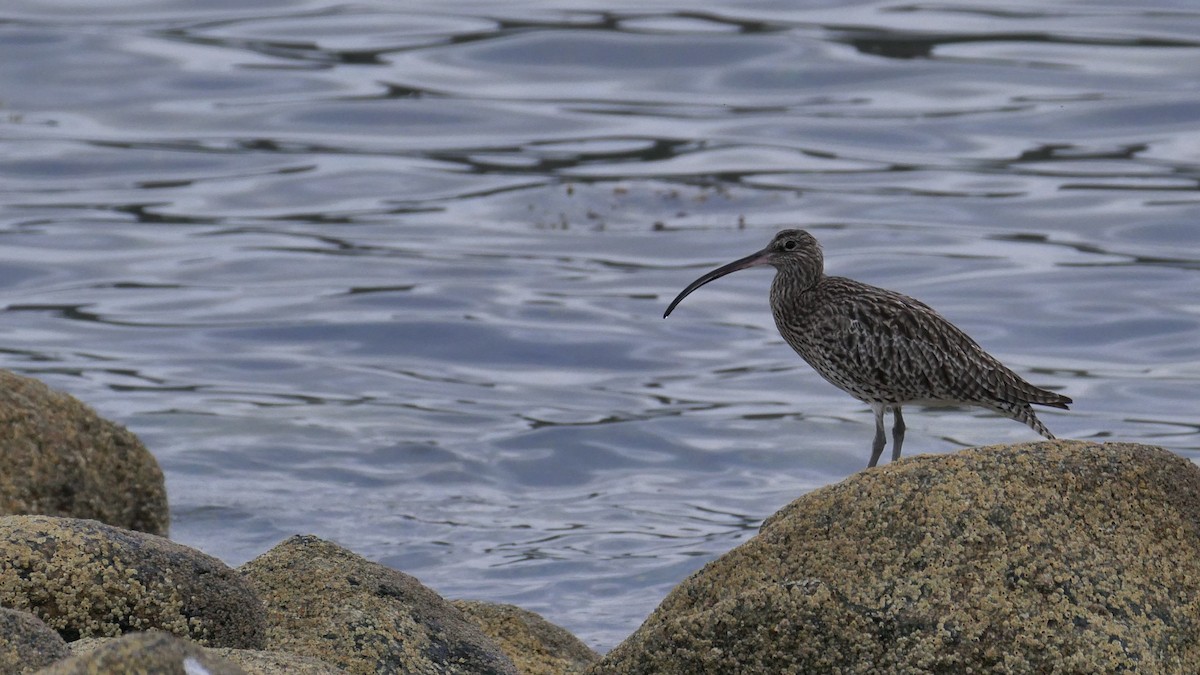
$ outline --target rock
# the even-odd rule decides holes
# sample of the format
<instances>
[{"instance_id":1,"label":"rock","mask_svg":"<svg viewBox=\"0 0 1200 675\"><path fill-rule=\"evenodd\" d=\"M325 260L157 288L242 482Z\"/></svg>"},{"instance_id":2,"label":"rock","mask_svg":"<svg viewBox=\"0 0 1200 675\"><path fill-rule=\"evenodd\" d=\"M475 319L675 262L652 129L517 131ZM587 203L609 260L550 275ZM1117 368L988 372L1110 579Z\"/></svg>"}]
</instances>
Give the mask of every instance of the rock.
<instances>
[{"instance_id":1,"label":"rock","mask_svg":"<svg viewBox=\"0 0 1200 675\"><path fill-rule=\"evenodd\" d=\"M235 664L219 658L197 645L163 632L154 632L132 633L105 643L92 650L79 654L39 671L40 675L248 675Z\"/></svg>"},{"instance_id":2,"label":"rock","mask_svg":"<svg viewBox=\"0 0 1200 675\"><path fill-rule=\"evenodd\" d=\"M478 673L517 673L511 661L471 622L439 596L408 575L371 562L336 545L312 536L294 536L240 568L267 606L269 617L268 648L312 656L355 673L389 672L455 674Z\"/></svg>"},{"instance_id":3,"label":"rock","mask_svg":"<svg viewBox=\"0 0 1200 675\"><path fill-rule=\"evenodd\" d=\"M60 659L67 657L70 653L64 640L36 616L25 612L0 607L0 673L13 673L28 672L50 664Z\"/></svg>"},{"instance_id":4,"label":"rock","mask_svg":"<svg viewBox=\"0 0 1200 675\"><path fill-rule=\"evenodd\" d=\"M82 637L111 636L157 628L206 645L255 648L263 646L266 622L265 609L243 578L219 560L155 535L123 530L94 521L42 516L0 516L0 605L32 612L69 641Z\"/></svg>"},{"instance_id":5,"label":"rock","mask_svg":"<svg viewBox=\"0 0 1200 675\"><path fill-rule=\"evenodd\" d=\"M1160 448L1118 443L1100 445L1059 441L975 449L951 455L918 456L863 473L800 498L767 520L755 537L703 568L675 588L641 627L593 668L592 673L773 673L794 672L889 673L1028 672L1085 673L1117 672L1192 673L1200 666L1200 468Z\"/></svg>"},{"instance_id":6,"label":"rock","mask_svg":"<svg viewBox=\"0 0 1200 675\"><path fill-rule=\"evenodd\" d=\"M208 648L206 652L223 658L240 666L249 675L343 675L348 671L312 657L285 652L221 648Z\"/></svg>"},{"instance_id":7,"label":"rock","mask_svg":"<svg viewBox=\"0 0 1200 675\"><path fill-rule=\"evenodd\" d=\"M72 654L76 655L90 652L104 645L117 639L117 637L83 637L66 644Z\"/></svg>"},{"instance_id":8,"label":"rock","mask_svg":"<svg viewBox=\"0 0 1200 675\"><path fill-rule=\"evenodd\" d=\"M52 390L41 382L0 370L0 448L0 515L39 514L94 519L114 526L162 535L167 533L169 518L163 475L155 459L131 432L98 416L94 411L71 396Z\"/></svg>"},{"instance_id":9,"label":"rock","mask_svg":"<svg viewBox=\"0 0 1200 675\"><path fill-rule=\"evenodd\" d=\"M493 640L512 661L522 675L557 675L582 672L585 668L599 659L599 655L568 631L546 620L538 614L513 605L463 600L456 600L451 603L479 626L483 633Z\"/></svg>"},{"instance_id":10,"label":"rock","mask_svg":"<svg viewBox=\"0 0 1200 675\"><path fill-rule=\"evenodd\" d=\"M243 669L247 675L343 675L346 671L314 658L290 653L247 649L202 647L203 652L212 657L233 663ZM83 638L67 644L71 653L76 655L88 653L122 638Z\"/></svg>"}]
</instances>

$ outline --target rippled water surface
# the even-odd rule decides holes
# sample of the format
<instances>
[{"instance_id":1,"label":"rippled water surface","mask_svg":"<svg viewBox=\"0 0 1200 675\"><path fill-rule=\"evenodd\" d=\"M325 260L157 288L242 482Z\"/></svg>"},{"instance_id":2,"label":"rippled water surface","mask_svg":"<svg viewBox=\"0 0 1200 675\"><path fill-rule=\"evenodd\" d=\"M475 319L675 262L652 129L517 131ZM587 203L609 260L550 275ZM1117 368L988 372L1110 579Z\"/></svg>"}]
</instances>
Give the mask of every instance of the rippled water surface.
<instances>
[{"instance_id":1,"label":"rippled water surface","mask_svg":"<svg viewBox=\"0 0 1200 675\"><path fill-rule=\"evenodd\" d=\"M136 431L159 459L167 476L175 539L240 565L294 532L315 533L417 577L444 595L517 603L565 626L602 651L621 641L683 576L752 535L760 520L799 495L862 469L874 427L869 409L819 379L779 338L766 307L770 271L749 270L704 287L663 321L664 305L700 272L758 249L783 225L806 226L824 243L828 270L908 293L934 306L1028 379L1074 397L1075 409L1041 414L1060 437L1148 442L1200 459L1200 11L1193 2L761 2L701 7L693 3L192 1L9 0L0 12L0 366L43 379ZM907 417L910 455L1035 438L1027 428L979 410L912 410Z\"/></svg>"}]
</instances>

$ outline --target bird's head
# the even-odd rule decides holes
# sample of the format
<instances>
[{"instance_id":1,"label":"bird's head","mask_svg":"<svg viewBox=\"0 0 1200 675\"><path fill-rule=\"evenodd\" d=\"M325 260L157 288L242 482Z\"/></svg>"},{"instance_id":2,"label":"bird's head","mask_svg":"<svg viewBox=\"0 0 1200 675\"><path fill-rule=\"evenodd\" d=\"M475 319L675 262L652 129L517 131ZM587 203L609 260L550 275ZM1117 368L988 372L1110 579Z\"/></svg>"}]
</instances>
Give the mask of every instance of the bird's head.
<instances>
[{"instance_id":1,"label":"bird's head","mask_svg":"<svg viewBox=\"0 0 1200 675\"><path fill-rule=\"evenodd\" d=\"M815 283L823 273L823 254L820 245L814 237L806 231L799 229L788 229L778 232L764 249L704 274L689 285L672 301L664 313L665 319L684 298L699 287L727 274L754 266L771 265L779 272L793 276L805 283Z\"/></svg>"}]
</instances>

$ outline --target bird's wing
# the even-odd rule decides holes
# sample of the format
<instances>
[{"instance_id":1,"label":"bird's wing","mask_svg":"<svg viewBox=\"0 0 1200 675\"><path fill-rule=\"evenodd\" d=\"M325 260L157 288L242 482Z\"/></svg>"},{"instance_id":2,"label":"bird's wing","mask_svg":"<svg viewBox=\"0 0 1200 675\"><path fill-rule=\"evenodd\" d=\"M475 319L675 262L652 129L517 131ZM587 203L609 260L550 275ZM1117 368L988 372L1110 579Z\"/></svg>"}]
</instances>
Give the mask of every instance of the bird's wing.
<instances>
[{"instance_id":1,"label":"bird's wing","mask_svg":"<svg viewBox=\"0 0 1200 675\"><path fill-rule=\"evenodd\" d=\"M819 338L825 344L823 352L837 355L830 365L843 373L821 373L829 379L841 375L867 390L886 392L897 401L932 401L973 403L994 400L1027 400L1040 390L1027 383L985 351L966 334L924 303L899 293L836 277L826 278L828 297L814 313L813 320L825 334Z\"/></svg>"}]
</instances>

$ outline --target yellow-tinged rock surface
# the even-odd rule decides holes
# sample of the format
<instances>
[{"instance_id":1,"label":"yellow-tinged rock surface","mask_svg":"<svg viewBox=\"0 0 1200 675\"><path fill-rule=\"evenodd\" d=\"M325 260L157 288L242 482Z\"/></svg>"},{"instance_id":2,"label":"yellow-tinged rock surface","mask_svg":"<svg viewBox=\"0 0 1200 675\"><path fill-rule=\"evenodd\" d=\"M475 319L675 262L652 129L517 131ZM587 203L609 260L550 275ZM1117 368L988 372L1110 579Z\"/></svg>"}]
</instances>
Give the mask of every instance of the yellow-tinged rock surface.
<instances>
[{"instance_id":1,"label":"yellow-tinged rock surface","mask_svg":"<svg viewBox=\"0 0 1200 675\"><path fill-rule=\"evenodd\" d=\"M0 515L37 514L92 519L123 528L166 536L169 518L163 475L157 462L136 436L121 426L99 417L93 410L70 395L53 390L36 380L0 370Z\"/></svg>"},{"instance_id":2,"label":"yellow-tinged rock surface","mask_svg":"<svg viewBox=\"0 0 1200 675\"><path fill-rule=\"evenodd\" d=\"M562 675L581 672L601 657L572 634L535 613L513 605L455 599L451 604L462 612L471 620L508 655L522 675Z\"/></svg>"},{"instance_id":3,"label":"yellow-tinged rock surface","mask_svg":"<svg viewBox=\"0 0 1200 675\"><path fill-rule=\"evenodd\" d=\"M445 600L411 576L367 560L343 548L313 536L293 536L240 568L269 610L267 648L311 656L354 673L398 672L448 675L478 673L517 675L517 670L507 656L471 622Z\"/></svg>"},{"instance_id":4,"label":"yellow-tinged rock surface","mask_svg":"<svg viewBox=\"0 0 1200 675\"><path fill-rule=\"evenodd\" d=\"M131 632L158 629L191 639L203 645L259 648L264 644L266 612L248 584L238 573L215 558L158 536L112 527L96 521L44 516L4 516L0 518L0 605L33 613L70 642L82 637L111 637Z\"/></svg>"},{"instance_id":5,"label":"yellow-tinged rock surface","mask_svg":"<svg viewBox=\"0 0 1200 675\"><path fill-rule=\"evenodd\" d=\"M706 566L676 587L641 627L593 668L592 673L1003 673L1200 672L1200 468L1160 448L1131 444L1052 441L973 449L950 455L918 456L864 472L799 498L767 520L757 536Z\"/></svg>"}]
</instances>

